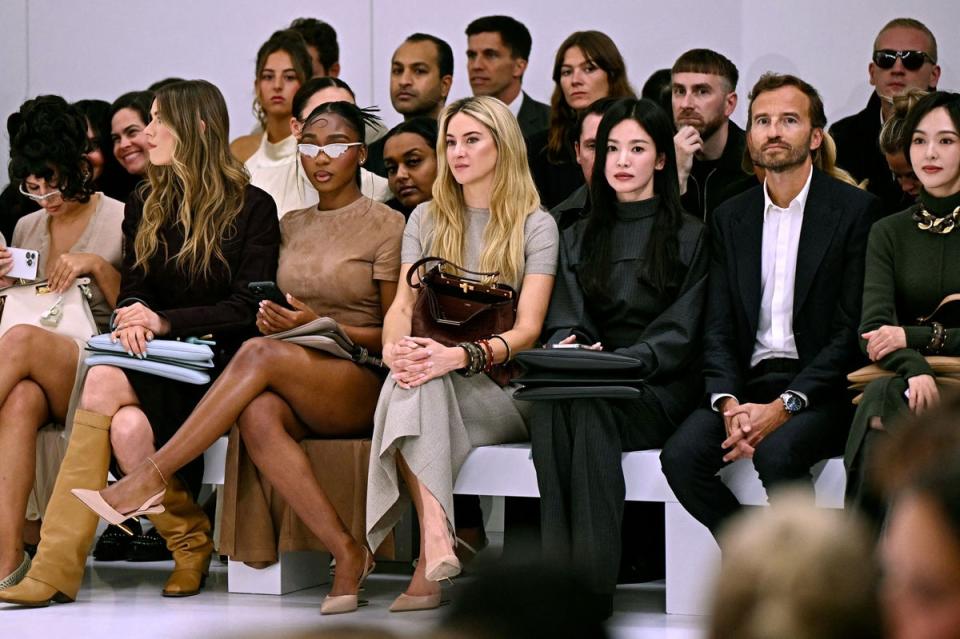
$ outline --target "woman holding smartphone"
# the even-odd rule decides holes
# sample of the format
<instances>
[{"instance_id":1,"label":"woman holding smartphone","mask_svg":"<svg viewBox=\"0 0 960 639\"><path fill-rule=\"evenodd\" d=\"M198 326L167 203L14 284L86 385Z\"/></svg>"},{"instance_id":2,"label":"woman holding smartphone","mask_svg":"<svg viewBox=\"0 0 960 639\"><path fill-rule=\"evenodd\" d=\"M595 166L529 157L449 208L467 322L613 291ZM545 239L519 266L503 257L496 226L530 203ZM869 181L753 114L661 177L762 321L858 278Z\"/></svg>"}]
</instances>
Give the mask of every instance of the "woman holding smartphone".
<instances>
[{"instance_id":1,"label":"woman holding smartphone","mask_svg":"<svg viewBox=\"0 0 960 639\"><path fill-rule=\"evenodd\" d=\"M358 585L374 565L369 551L349 533L314 474L300 441L312 437L363 437L369 434L376 402L385 374L384 369L337 358L310 348L273 339L259 338L248 340L175 436L163 447L121 481L101 493L109 506L122 513L133 511L163 488L163 481L201 453L236 423L254 465L337 560L336 577L320 611L326 614L356 610ZM265 336L294 328L322 316L334 319L355 343L379 354L383 317L396 292L403 216L361 194L356 176L367 151L362 137L367 123L376 119L347 101L322 103L305 118L301 131L299 149L302 165L318 194L318 205L288 213L281 221L282 244L276 280L292 309L267 301L261 302L256 324Z\"/></svg>"},{"instance_id":2,"label":"woman holding smartphone","mask_svg":"<svg viewBox=\"0 0 960 639\"><path fill-rule=\"evenodd\" d=\"M248 281L274 280L280 239L275 206L269 195L250 185L243 167L229 152L227 133L229 125L225 100L217 88L204 80L173 83L158 91L151 109L152 119L145 132L149 150L148 184L127 204L123 223L124 255L119 307L115 315L113 336L132 356L143 356L150 339L211 335L216 342L214 376L255 330L256 302L247 288ZM130 473L173 435L206 391L206 386L188 384L112 366L95 366L89 370L73 421L69 444L41 532L41 541L34 564L23 583L0 593L0 600L34 607L74 600L79 589L90 542L98 521L70 491L74 489L103 489L112 451L118 473ZM151 520L167 541L176 565L162 593L177 598L197 594L203 585L212 549L209 523L194 499L202 472L202 458L179 473L166 472L162 489L155 492Z\"/></svg>"},{"instance_id":3,"label":"woman holding smartphone","mask_svg":"<svg viewBox=\"0 0 960 639\"><path fill-rule=\"evenodd\" d=\"M18 221L11 245L37 252L37 280L46 280L56 292L64 292L81 275L91 276L90 308L99 329L106 331L120 285L122 204L93 189L91 165L87 157L87 126L81 113L58 96L42 96L24 103L14 117L19 121L11 138L10 179L39 209ZM35 531L45 510L66 445L60 432L47 433L38 441L38 432L46 423L66 424L75 387L82 378L80 360L86 341L65 337L35 325L12 326L0 339L0 469L0 590L14 585L26 574L31 562L24 552L24 513ZM0 279L3 287L15 283L6 276L12 266L11 252L0 248Z\"/></svg>"}]
</instances>

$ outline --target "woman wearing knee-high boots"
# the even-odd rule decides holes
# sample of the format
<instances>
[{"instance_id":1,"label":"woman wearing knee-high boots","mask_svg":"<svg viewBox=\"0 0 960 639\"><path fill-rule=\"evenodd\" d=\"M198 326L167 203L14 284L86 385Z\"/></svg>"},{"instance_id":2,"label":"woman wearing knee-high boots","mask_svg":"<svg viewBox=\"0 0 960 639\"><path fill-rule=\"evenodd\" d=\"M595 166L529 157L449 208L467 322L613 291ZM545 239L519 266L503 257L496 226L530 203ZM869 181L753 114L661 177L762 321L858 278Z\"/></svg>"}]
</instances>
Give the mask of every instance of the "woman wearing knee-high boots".
<instances>
[{"instance_id":1,"label":"woman wearing knee-high boots","mask_svg":"<svg viewBox=\"0 0 960 639\"><path fill-rule=\"evenodd\" d=\"M90 275L90 308L98 327L105 331L120 287L123 204L94 189L92 164L85 155L87 147L86 124L81 113L60 97L47 95L26 101L11 119L16 121L11 138L10 178L14 185L40 208L20 220L13 234L11 246L38 252L37 280L46 280L55 291L65 291L79 275ZM66 445L61 427L39 430L47 424L66 424L73 394L82 379L81 357L86 341L56 334L36 325L14 326L0 338L0 492L0 591L17 584L31 564L24 552L24 514L32 521L43 516ZM12 266L11 254L2 248L0 262L0 287L13 283L5 277Z\"/></svg>"},{"instance_id":2,"label":"woman wearing knee-high boots","mask_svg":"<svg viewBox=\"0 0 960 639\"><path fill-rule=\"evenodd\" d=\"M600 614L609 615L619 567L621 523L625 491L620 459L622 452L660 447L701 396L697 359L708 264L704 225L681 210L670 119L654 101L623 99L611 105L598 127L591 193L591 212L562 234L557 281L544 329L551 343L570 344L580 341L596 349L632 356L643 368L636 381L642 396L633 400L577 399L534 403L531 419L531 437L540 493L543 549L549 558L578 569L597 598Z\"/></svg>"},{"instance_id":3,"label":"woman wearing knee-high boots","mask_svg":"<svg viewBox=\"0 0 960 639\"><path fill-rule=\"evenodd\" d=\"M146 129L150 157L149 184L128 203L123 224L124 250L119 308L116 314L114 336L131 355L144 354L147 342L156 337L173 338L211 334L216 341L215 371L220 371L244 339L254 334L257 304L246 283L275 277L280 238L275 206L268 194L250 185L241 164L230 155L227 141L228 119L225 102L217 87L198 80L171 84L158 91L152 107L153 119ZM36 607L76 599L97 517L69 492L73 489L103 489L112 450L121 472L135 468L174 433L207 389L107 365L90 368L73 422L72 434L41 532L41 542L34 564L22 584L0 592L0 601ZM168 484L157 498L165 508L149 516L173 552L176 567L164 589L165 596L188 596L199 591L208 568L211 550L210 525L190 493L199 483L203 466L195 463L164 479Z\"/></svg>"},{"instance_id":4,"label":"woman wearing knee-high boots","mask_svg":"<svg viewBox=\"0 0 960 639\"><path fill-rule=\"evenodd\" d=\"M258 337L248 341L169 443L135 471L101 494L108 506L124 512L141 504L162 486L162 477L176 471L237 424L245 449L259 471L336 560L337 571L329 594L321 606L322 614L347 613L358 608L358 586L374 564L362 541L353 538L319 481L300 442L311 437L367 437L385 371L288 342ZM288 309L269 301L263 302L256 324L265 336L300 326L322 316L333 318L356 344L379 353L383 315L395 296L403 221L402 215L362 195L356 178L367 153L363 138L367 123L377 120L347 101L324 102L305 116L299 132L301 163L319 197L319 204L288 213L281 221L282 243L277 281L292 306ZM245 522L255 529L264 522Z\"/></svg>"}]
</instances>

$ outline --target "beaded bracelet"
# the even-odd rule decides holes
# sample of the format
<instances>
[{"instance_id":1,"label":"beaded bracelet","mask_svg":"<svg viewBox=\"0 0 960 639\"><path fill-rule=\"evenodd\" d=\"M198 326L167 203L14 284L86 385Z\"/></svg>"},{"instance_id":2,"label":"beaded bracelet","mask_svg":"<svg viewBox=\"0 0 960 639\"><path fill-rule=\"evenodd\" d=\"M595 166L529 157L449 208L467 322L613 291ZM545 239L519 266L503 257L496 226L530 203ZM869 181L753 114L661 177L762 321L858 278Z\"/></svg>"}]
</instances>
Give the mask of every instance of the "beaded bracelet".
<instances>
[{"instance_id":1,"label":"beaded bracelet","mask_svg":"<svg viewBox=\"0 0 960 639\"><path fill-rule=\"evenodd\" d=\"M925 350L926 350L927 354L934 355L939 353L942 349L946 340L946 331L943 325L938 322L931 322L932 332L931 339Z\"/></svg>"},{"instance_id":2,"label":"beaded bracelet","mask_svg":"<svg viewBox=\"0 0 960 639\"><path fill-rule=\"evenodd\" d=\"M511 348L507 340L500 335L495 334L490 337L491 340L496 339L500 340L503 344L506 350L506 357L502 363L505 364L512 359L512 353Z\"/></svg>"},{"instance_id":3,"label":"beaded bracelet","mask_svg":"<svg viewBox=\"0 0 960 639\"><path fill-rule=\"evenodd\" d=\"M490 373L494 364L494 357L492 347L488 339L480 339L478 342L485 352L486 358L482 371L485 373Z\"/></svg>"}]
</instances>

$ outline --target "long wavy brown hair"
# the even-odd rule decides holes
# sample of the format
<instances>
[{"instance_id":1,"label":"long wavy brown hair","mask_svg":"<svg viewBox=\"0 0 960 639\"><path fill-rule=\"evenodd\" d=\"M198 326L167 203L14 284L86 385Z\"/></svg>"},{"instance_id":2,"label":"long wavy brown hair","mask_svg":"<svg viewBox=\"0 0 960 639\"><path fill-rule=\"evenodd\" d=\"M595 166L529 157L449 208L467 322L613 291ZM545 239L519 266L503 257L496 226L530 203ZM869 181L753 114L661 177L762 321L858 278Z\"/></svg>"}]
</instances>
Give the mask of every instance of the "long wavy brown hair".
<instances>
[{"instance_id":1,"label":"long wavy brown hair","mask_svg":"<svg viewBox=\"0 0 960 639\"><path fill-rule=\"evenodd\" d=\"M141 191L145 196L142 218L135 239L135 267L148 271L150 259L162 248L167 260L174 260L182 273L192 282L212 278L219 264L229 273L229 266L222 250L223 242L235 233L234 223L242 208L249 177L243 165L230 153L228 141L229 121L225 100L217 87L205 80L189 80L168 85L156 93L157 114L161 122L171 130L174 138L172 161L169 165L149 165L147 171L148 182ZM176 254L170 255L159 229L179 224L185 240Z\"/></svg>"},{"instance_id":2,"label":"long wavy brown hair","mask_svg":"<svg viewBox=\"0 0 960 639\"><path fill-rule=\"evenodd\" d=\"M607 97L613 98L636 97L635 92L628 81L625 63L621 54L613 41L605 33L590 30L574 32L560 46L556 53L552 76L555 86L551 101L550 126L547 145L548 159L552 162L558 162L564 159L563 150L566 146L571 149L578 122L578 113L567 103L560 84L560 73L567 50L575 46L579 48L585 58L600 67L607 75L609 91Z\"/></svg>"}]
</instances>

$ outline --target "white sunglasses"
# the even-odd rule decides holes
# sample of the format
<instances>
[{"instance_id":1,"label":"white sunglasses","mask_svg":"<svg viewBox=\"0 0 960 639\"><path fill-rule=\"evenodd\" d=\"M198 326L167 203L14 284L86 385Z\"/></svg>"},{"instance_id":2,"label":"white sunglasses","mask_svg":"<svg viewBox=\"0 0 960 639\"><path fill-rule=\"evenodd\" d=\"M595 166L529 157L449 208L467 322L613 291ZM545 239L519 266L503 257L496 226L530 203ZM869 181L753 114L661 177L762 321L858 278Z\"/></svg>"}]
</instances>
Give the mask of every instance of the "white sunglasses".
<instances>
[{"instance_id":1,"label":"white sunglasses","mask_svg":"<svg viewBox=\"0 0 960 639\"><path fill-rule=\"evenodd\" d=\"M58 189L42 195L38 195L28 192L25 188L22 182L19 188L20 193L37 203L42 203L48 200L53 200L53 199L61 196L61 191Z\"/></svg>"},{"instance_id":2,"label":"white sunglasses","mask_svg":"<svg viewBox=\"0 0 960 639\"><path fill-rule=\"evenodd\" d=\"M311 158L316 158L321 152L329 158L334 159L338 158L344 154L350 147L356 146L360 146L364 143L358 142L351 143L333 143L321 146L310 144L298 144L298 149L301 155Z\"/></svg>"}]
</instances>

